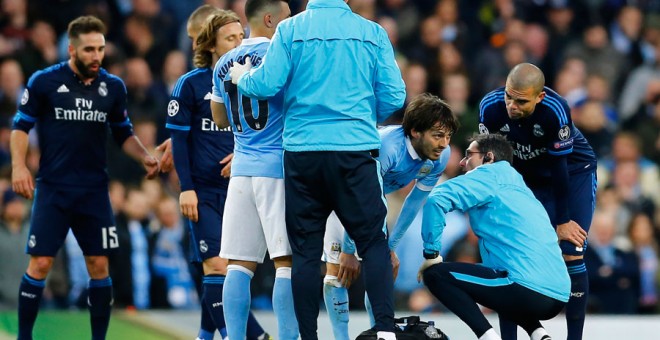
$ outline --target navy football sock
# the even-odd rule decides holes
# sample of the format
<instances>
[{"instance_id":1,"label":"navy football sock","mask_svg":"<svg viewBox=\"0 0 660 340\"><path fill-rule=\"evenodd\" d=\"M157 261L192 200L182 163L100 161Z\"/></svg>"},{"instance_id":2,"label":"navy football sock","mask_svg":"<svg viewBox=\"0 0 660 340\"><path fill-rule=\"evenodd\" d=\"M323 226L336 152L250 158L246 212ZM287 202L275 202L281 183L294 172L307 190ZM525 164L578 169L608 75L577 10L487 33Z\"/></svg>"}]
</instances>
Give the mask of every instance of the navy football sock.
<instances>
[{"instance_id":1,"label":"navy football sock","mask_svg":"<svg viewBox=\"0 0 660 340\"><path fill-rule=\"evenodd\" d=\"M212 339L216 328L215 324L210 313L203 300L202 299L201 308L201 317L200 330L198 336L198 338L205 340L208 339Z\"/></svg>"},{"instance_id":2,"label":"navy football sock","mask_svg":"<svg viewBox=\"0 0 660 340\"><path fill-rule=\"evenodd\" d=\"M97 280L89 279L88 288L89 295L88 302L93 340L100 340L105 339L109 324L111 312L112 300L112 281L109 276L104 279Z\"/></svg>"},{"instance_id":3,"label":"navy football sock","mask_svg":"<svg viewBox=\"0 0 660 340\"><path fill-rule=\"evenodd\" d=\"M224 287L225 276L217 274L211 274L203 276L203 295L202 299L213 321L215 328L221 332L226 328L224 314L224 308L222 303L223 285Z\"/></svg>"},{"instance_id":4,"label":"navy football sock","mask_svg":"<svg viewBox=\"0 0 660 340\"><path fill-rule=\"evenodd\" d=\"M567 325L567 340L581 340L585 318L588 290L588 276L583 258L578 260L566 261L566 265L568 270L571 281L571 294L565 310Z\"/></svg>"},{"instance_id":5,"label":"navy football sock","mask_svg":"<svg viewBox=\"0 0 660 340\"><path fill-rule=\"evenodd\" d=\"M19 327L18 332L18 340L32 340L32 332L38 312L42 294L45 286L45 279L41 280L37 280L24 273L19 289L18 320Z\"/></svg>"}]
</instances>

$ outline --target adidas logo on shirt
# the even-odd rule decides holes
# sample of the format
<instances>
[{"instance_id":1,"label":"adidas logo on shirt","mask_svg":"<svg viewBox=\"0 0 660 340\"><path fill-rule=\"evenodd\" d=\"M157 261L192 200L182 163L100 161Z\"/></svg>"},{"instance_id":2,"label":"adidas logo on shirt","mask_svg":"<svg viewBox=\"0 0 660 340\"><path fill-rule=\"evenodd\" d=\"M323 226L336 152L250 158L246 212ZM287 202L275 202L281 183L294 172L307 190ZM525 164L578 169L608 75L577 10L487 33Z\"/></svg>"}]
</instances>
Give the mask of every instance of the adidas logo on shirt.
<instances>
[{"instance_id":1,"label":"adidas logo on shirt","mask_svg":"<svg viewBox=\"0 0 660 340\"><path fill-rule=\"evenodd\" d=\"M509 128L508 124L504 124L506 125L504 126L500 129L500 131L505 132L510 132L510 128Z\"/></svg>"},{"instance_id":2,"label":"adidas logo on shirt","mask_svg":"<svg viewBox=\"0 0 660 340\"><path fill-rule=\"evenodd\" d=\"M57 89L57 93L66 93L70 92L68 88L63 84Z\"/></svg>"}]
</instances>

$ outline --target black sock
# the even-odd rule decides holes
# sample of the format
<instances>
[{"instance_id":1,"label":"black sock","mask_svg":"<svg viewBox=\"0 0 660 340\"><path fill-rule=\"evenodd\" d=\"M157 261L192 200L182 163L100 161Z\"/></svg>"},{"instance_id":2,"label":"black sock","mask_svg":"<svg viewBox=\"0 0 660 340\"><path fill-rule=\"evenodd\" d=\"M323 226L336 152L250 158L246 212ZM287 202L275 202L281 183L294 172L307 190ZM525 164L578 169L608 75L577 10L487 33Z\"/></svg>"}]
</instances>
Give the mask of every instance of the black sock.
<instances>
[{"instance_id":1,"label":"black sock","mask_svg":"<svg viewBox=\"0 0 660 340\"><path fill-rule=\"evenodd\" d=\"M45 279L39 280L32 278L26 272L22 278L19 290L18 319L19 326L18 333L18 340L32 340L32 332L38 312L42 294L45 286Z\"/></svg>"},{"instance_id":2,"label":"black sock","mask_svg":"<svg viewBox=\"0 0 660 340\"><path fill-rule=\"evenodd\" d=\"M88 307L90 314L91 327L93 340L101 340L105 339L109 324L112 304L113 300L112 293L112 281L110 277L106 277L105 279L96 280L92 279L89 280L88 289Z\"/></svg>"}]
</instances>

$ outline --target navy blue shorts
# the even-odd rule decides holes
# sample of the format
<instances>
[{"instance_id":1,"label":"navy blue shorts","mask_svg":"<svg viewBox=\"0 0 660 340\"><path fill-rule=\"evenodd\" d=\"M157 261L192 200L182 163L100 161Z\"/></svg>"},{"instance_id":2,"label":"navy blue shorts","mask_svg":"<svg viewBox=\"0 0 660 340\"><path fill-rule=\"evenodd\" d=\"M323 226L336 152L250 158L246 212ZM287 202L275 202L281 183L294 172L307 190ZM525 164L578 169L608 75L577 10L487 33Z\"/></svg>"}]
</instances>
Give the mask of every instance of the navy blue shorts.
<instances>
[{"instance_id":1,"label":"navy blue shorts","mask_svg":"<svg viewBox=\"0 0 660 340\"><path fill-rule=\"evenodd\" d=\"M287 229L291 246L295 254L303 248L312 249L318 253L306 254L312 258L322 258L323 241L328 217L333 210L354 242L359 254L364 254L364 246L378 239L385 239L386 234L385 221L387 210L383 193L379 163L369 151L321 151L317 152L284 152L286 217Z\"/></svg>"},{"instance_id":2,"label":"navy blue shorts","mask_svg":"<svg viewBox=\"0 0 660 340\"><path fill-rule=\"evenodd\" d=\"M70 228L85 256L93 256L108 255L110 251L119 247L118 237L107 188L97 189L74 189L69 187L65 188L38 182L36 187L29 235L26 250L27 254L39 256L55 256L62 245Z\"/></svg>"},{"instance_id":3,"label":"navy blue shorts","mask_svg":"<svg viewBox=\"0 0 660 340\"><path fill-rule=\"evenodd\" d=\"M225 192L197 191L198 205L198 222L189 221L189 226L191 233L192 252L191 257L191 262L202 262L206 259L219 256L224 208L227 194Z\"/></svg>"},{"instance_id":4,"label":"navy blue shorts","mask_svg":"<svg viewBox=\"0 0 660 340\"><path fill-rule=\"evenodd\" d=\"M575 221L581 228L588 232L591 224L595 208L597 184L596 174L595 170L593 171L572 175L570 175L569 186L570 195L565 199L569 200L568 206L570 210L569 216L571 220ZM555 218L555 200L552 188L551 186L544 186L540 187L532 187L531 189L538 200L542 203L549 215L553 226L557 225ZM562 240L560 246L564 255L570 255L579 256L583 255L586 250L586 241L584 247L577 247L572 243L568 241Z\"/></svg>"}]
</instances>

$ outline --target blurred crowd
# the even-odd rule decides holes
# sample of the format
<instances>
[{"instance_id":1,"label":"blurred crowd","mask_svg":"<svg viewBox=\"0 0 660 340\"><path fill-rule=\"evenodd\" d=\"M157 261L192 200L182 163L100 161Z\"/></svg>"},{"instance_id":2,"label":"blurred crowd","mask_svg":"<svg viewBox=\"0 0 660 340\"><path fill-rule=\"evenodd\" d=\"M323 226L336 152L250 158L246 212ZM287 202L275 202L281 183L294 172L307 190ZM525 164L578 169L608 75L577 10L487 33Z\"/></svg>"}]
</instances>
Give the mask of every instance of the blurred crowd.
<instances>
[{"instance_id":1,"label":"blurred crowd","mask_svg":"<svg viewBox=\"0 0 660 340\"><path fill-rule=\"evenodd\" d=\"M660 241L660 91L660 0L585 0L349 0L349 5L359 14L382 25L388 33L405 80L408 99L426 91L440 96L449 103L463 125L452 139L452 157L443 179L461 174L458 164L469 136L476 132L480 98L492 89L502 86L511 67L524 61L538 65L546 74L546 83L566 99L572 109L572 119L592 145L599 159L597 205L585 258L590 280L590 313L658 313L658 245ZM129 114L140 139L150 151L168 137L165 127L167 101L177 79L191 68L191 42L186 34L185 21L191 12L204 2L237 12L245 28L244 0L0 0L0 258L0 308L15 308L19 281L29 259L24 253L29 224L30 203L11 193L9 143L11 123L27 79L34 71L67 59L66 23L80 15L93 14L104 20L109 29L104 67L126 81ZM187 224L180 216L177 199L179 191L176 173L163 174L159 181L144 182L142 169L112 144L109 158L110 194L116 217L121 250L111 258L111 273L115 287L115 306L122 308L197 308L198 271L187 262L188 237ZM443 311L443 307L414 279L422 259L419 221L415 222L397 249L402 265L396 284L396 308L417 311ZM57 309L84 305L87 278L82 255L74 242L67 242L48 281L46 303ZM442 243L445 260L479 262L476 240L464 215L451 214ZM252 286L254 307L269 309L274 274L270 266L261 266ZM28 162L33 171L37 172L39 151L33 139ZM407 192L405 188L388 198L389 205L400 205ZM293 14L304 10L306 0L293 0L289 3ZM400 123L403 109L387 120L392 124ZM352 308L359 308L363 298L351 298ZM362 293L359 284L350 290L356 297Z\"/></svg>"}]
</instances>

